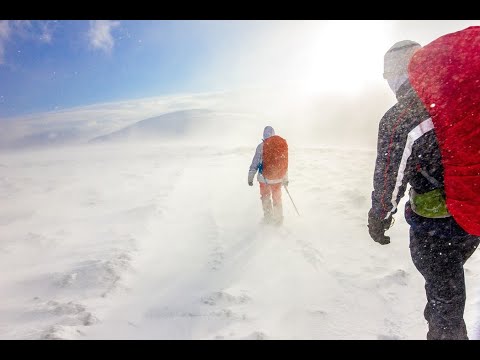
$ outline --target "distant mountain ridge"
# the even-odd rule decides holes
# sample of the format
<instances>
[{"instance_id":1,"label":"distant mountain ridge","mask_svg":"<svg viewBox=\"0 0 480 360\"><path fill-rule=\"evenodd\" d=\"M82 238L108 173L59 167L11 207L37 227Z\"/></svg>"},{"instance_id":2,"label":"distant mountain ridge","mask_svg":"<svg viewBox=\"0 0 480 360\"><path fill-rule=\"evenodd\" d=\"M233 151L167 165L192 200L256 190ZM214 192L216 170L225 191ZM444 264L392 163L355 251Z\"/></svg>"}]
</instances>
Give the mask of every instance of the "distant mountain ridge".
<instances>
[{"instance_id":1,"label":"distant mountain ridge","mask_svg":"<svg viewBox=\"0 0 480 360\"><path fill-rule=\"evenodd\" d=\"M199 125L204 125L213 119L215 112L207 109L190 109L171 112L164 114L139 121L122 129L113 132L105 135L95 137L88 142L92 143L114 140L123 140L141 138L164 137L181 136L186 135L199 128Z\"/></svg>"}]
</instances>

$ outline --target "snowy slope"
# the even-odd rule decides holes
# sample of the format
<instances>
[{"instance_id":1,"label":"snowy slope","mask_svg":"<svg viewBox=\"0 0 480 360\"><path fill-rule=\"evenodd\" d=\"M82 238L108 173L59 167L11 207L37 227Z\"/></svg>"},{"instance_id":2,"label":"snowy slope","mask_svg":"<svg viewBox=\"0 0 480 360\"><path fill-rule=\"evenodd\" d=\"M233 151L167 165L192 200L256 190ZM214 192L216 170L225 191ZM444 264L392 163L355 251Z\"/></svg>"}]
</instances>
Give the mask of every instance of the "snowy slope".
<instances>
[{"instance_id":1,"label":"snowy slope","mask_svg":"<svg viewBox=\"0 0 480 360\"><path fill-rule=\"evenodd\" d=\"M30 151L0 153L0 272L0 338L7 339L425 339L426 323L423 319L424 296L423 280L411 262L408 247L408 228L402 216L403 202L391 231L392 243L382 247L370 240L366 226L374 158L373 149L306 147L291 141L290 192L302 216L297 215L287 194L283 193L285 224L280 228L260 226L261 210L258 186L247 186L247 173L256 143L239 146L185 146L141 144L101 144ZM466 265L467 302L465 315L471 338L479 338L478 309L479 254L475 253Z\"/></svg>"}]
</instances>

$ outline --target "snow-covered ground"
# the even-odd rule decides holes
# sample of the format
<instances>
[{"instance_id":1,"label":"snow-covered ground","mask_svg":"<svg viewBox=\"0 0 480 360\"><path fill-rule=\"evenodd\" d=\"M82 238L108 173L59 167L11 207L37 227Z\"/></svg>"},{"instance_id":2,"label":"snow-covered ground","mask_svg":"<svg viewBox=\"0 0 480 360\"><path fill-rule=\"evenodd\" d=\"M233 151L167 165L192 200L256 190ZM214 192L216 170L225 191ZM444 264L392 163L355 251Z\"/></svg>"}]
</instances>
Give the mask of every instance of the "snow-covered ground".
<instances>
[{"instance_id":1,"label":"snow-covered ground","mask_svg":"<svg viewBox=\"0 0 480 360\"><path fill-rule=\"evenodd\" d=\"M425 300L423 279L411 262L408 245L408 227L403 217L403 201L396 217L395 225L389 232L392 243L382 247L370 239L366 225L372 187L372 175L375 153L372 149L340 147L312 147L290 141L290 193L300 213L296 213L287 193L283 191L285 222L280 228L259 225L262 215L257 182L252 188L247 185L247 172L259 137L248 146L166 144L146 142L106 143L27 150L1 151L0 160L0 339L394 339L425 339L427 328L423 315ZM480 338L479 315L480 254L475 253L466 265L467 299L465 317L471 339Z\"/></svg>"}]
</instances>

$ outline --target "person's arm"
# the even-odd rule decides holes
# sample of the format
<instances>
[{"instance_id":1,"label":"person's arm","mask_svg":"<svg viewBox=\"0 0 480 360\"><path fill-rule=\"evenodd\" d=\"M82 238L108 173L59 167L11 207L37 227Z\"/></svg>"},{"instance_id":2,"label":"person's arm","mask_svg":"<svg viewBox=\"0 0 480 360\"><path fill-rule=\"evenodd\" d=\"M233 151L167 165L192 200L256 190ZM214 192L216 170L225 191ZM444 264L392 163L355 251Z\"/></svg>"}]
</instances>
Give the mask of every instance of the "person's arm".
<instances>
[{"instance_id":1,"label":"person's arm","mask_svg":"<svg viewBox=\"0 0 480 360\"><path fill-rule=\"evenodd\" d=\"M408 125L401 123L402 113L396 108L392 108L384 116L380 122L379 126L377 142L377 153L373 178L372 209L376 217L380 219L388 219L392 214L396 213L398 204L401 199L404 195L408 182L409 173L408 160L412 149L413 143L409 137Z\"/></svg>"},{"instance_id":2,"label":"person's arm","mask_svg":"<svg viewBox=\"0 0 480 360\"><path fill-rule=\"evenodd\" d=\"M389 244L389 238L383 234L389 228L392 220L392 215L396 213L398 204L401 199L404 195L408 182L408 175L409 169L407 164L413 143L409 139L409 133L407 124L402 123L402 119L405 114L399 107L392 107L383 117L379 125L377 141L377 154L373 179L373 185L374 189L371 196L372 205L368 215L369 231L372 238L376 241L382 244Z\"/></svg>"},{"instance_id":3,"label":"person's arm","mask_svg":"<svg viewBox=\"0 0 480 360\"><path fill-rule=\"evenodd\" d=\"M251 163L248 174L248 183L251 187L253 185L253 181L254 177L262 162L263 148L263 143L262 143L257 146L256 151Z\"/></svg>"}]
</instances>

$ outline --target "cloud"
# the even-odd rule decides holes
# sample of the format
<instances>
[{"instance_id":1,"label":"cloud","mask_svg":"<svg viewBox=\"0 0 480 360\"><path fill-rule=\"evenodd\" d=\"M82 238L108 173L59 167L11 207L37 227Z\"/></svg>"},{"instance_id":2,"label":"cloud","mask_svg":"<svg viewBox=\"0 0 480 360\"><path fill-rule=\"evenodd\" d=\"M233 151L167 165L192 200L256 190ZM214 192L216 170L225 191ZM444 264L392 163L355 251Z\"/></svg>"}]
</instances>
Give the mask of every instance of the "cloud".
<instances>
[{"instance_id":1,"label":"cloud","mask_svg":"<svg viewBox=\"0 0 480 360\"><path fill-rule=\"evenodd\" d=\"M90 20L89 38L90 44L93 48L103 50L101 51L110 52L114 45L114 41L113 37L111 33L114 28L120 25L120 22L116 21L104 20Z\"/></svg>"},{"instance_id":2,"label":"cloud","mask_svg":"<svg viewBox=\"0 0 480 360\"><path fill-rule=\"evenodd\" d=\"M0 20L0 65L5 64L6 48L7 42L14 38L18 38L24 41L39 41L43 43L51 43L53 39L53 27L51 21L41 21L19 20Z\"/></svg>"},{"instance_id":3,"label":"cloud","mask_svg":"<svg viewBox=\"0 0 480 360\"><path fill-rule=\"evenodd\" d=\"M48 22L46 22L40 24L40 34L39 39L41 42L50 44L52 42L53 36L53 29Z\"/></svg>"},{"instance_id":4,"label":"cloud","mask_svg":"<svg viewBox=\"0 0 480 360\"><path fill-rule=\"evenodd\" d=\"M8 20L1 20L0 23L0 65L4 63L5 49L5 45L7 41L9 38L11 31L10 25Z\"/></svg>"}]
</instances>

